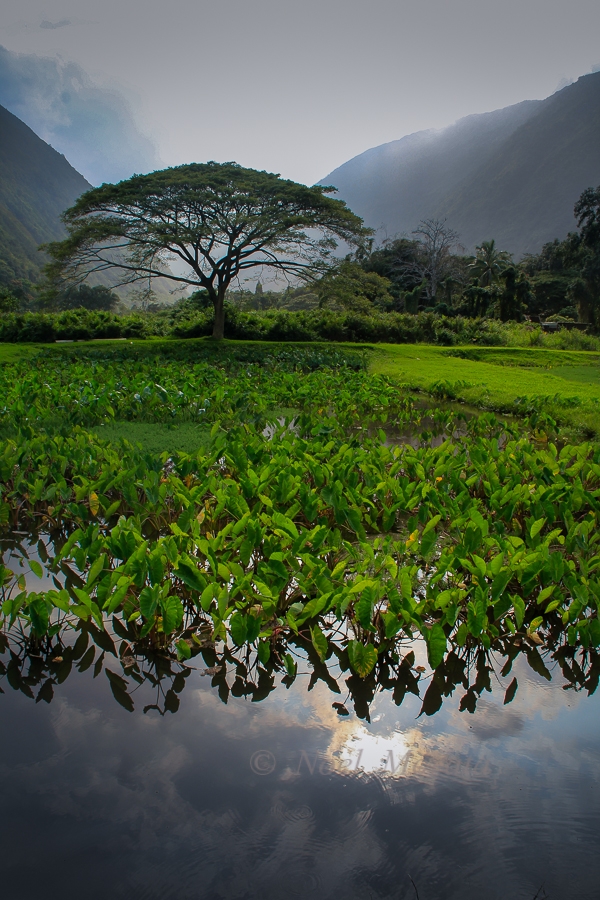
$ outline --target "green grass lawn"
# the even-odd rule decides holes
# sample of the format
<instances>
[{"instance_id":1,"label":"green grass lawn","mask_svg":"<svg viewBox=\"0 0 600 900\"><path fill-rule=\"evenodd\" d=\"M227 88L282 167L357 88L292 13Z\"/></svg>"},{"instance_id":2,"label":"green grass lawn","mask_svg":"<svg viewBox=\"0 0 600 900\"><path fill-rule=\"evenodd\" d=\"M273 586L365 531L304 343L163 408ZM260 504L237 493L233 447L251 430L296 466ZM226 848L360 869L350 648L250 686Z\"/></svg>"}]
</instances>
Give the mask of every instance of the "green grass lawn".
<instances>
[{"instance_id":1,"label":"green grass lawn","mask_svg":"<svg viewBox=\"0 0 600 900\"><path fill-rule=\"evenodd\" d=\"M122 440L141 445L146 452L159 455L166 451L169 455L177 453L195 454L198 450L207 448L210 444L210 427L187 423L169 425L158 423L116 421L109 424L96 426L90 430L102 439L118 445ZM291 420L298 410L278 408L271 413L274 420L286 418Z\"/></svg>"},{"instance_id":2,"label":"green grass lawn","mask_svg":"<svg viewBox=\"0 0 600 900\"><path fill-rule=\"evenodd\" d=\"M119 444L123 439L135 444L141 445L145 451L159 455L165 452L172 454L178 452L189 454L195 453L202 448L206 448L210 442L210 427L188 423L171 426L159 423L129 422L123 421L97 426L91 429L99 437L112 443Z\"/></svg>"},{"instance_id":3,"label":"green grass lawn","mask_svg":"<svg viewBox=\"0 0 600 900\"><path fill-rule=\"evenodd\" d=\"M583 399L600 399L600 355L577 351L551 351L543 349L483 348L474 350L470 347L449 349L430 345L380 345L376 350L371 366L373 371L392 376L416 388L425 389L439 382L468 382L474 388L481 388L492 393L498 400L511 402L517 396L553 396L557 394L567 396L573 393L572 380L580 384L575 393Z\"/></svg>"},{"instance_id":4,"label":"green grass lawn","mask_svg":"<svg viewBox=\"0 0 600 900\"><path fill-rule=\"evenodd\" d=\"M378 345L371 363L371 370L396 378L411 389L464 402L476 407L514 413L529 406L528 402L543 401L544 409L563 425L576 432L587 435L600 435L600 354L581 351L563 351L532 348L445 348L427 345Z\"/></svg>"}]
</instances>

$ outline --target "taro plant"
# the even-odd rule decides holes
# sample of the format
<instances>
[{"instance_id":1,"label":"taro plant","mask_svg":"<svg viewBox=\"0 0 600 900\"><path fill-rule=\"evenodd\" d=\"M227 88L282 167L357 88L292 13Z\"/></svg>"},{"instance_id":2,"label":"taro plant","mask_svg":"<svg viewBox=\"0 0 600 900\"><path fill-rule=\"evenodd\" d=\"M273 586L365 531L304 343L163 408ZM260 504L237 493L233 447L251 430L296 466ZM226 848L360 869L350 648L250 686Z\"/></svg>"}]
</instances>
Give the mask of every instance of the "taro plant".
<instances>
[{"instance_id":1,"label":"taro plant","mask_svg":"<svg viewBox=\"0 0 600 900\"><path fill-rule=\"evenodd\" d=\"M442 672L454 654L475 658L525 642L532 656L564 635L564 645L592 655L600 644L597 514L600 495L600 449L592 444L562 445L552 439L551 423L537 419L532 432L521 436L490 414L472 419L443 410L428 417L428 430L418 434L421 413L393 382L350 368L300 367L297 353L288 366L235 358L229 367L202 361L189 369L178 359L158 354L119 359L58 353L30 371L5 367L6 402L3 414L8 436L0 447L0 525L5 529L38 531L52 537L54 550L44 566L55 586L41 591L3 567L1 617L6 635L17 633L50 652L57 642L70 647L66 634L93 634L100 647L110 629L136 653L159 654L185 665L210 645L218 652L253 661L259 678L280 671L289 682L298 672L297 646L324 679L330 659L365 683L402 664L415 638L424 641L431 670ZM201 412L212 425L209 445L196 453L157 457L125 442L118 447L86 430L105 416L181 420ZM413 442L392 442L388 436L412 425ZM299 410L293 418L278 424L277 405Z\"/></svg>"}]
</instances>

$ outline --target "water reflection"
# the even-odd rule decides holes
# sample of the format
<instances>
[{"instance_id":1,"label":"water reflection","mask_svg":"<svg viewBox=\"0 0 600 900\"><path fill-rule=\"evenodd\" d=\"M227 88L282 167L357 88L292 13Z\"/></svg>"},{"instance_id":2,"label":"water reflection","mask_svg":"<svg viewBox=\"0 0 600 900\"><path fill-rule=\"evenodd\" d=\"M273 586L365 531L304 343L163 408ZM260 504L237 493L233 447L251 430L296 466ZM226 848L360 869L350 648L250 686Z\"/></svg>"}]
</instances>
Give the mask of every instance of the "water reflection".
<instances>
[{"instance_id":1,"label":"water reflection","mask_svg":"<svg viewBox=\"0 0 600 900\"><path fill-rule=\"evenodd\" d=\"M489 652L453 647L433 674L422 642L405 643L382 655L367 680L351 674L343 641L323 663L308 640L291 635L264 665L250 651L216 647L200 626L191 660L137 643L126 622L113 618L103 632L90 622L55 634L41 645L14 631L0 637L0 788L2 795L3 896L30 899L42 892L49 898L200 898L204 900L249 900L287 897L461 900L596 897L600 865L593 850L600 830L600 747L597 654L569 644L562 628L546 629L542 646L518 635L497 642ZM17 552L42 561L47 548L25 540ZM287 651L298 661L298 676L291 678L279 661ZM77 577L77 573L61 572L56 578Z\"/></svg>"},{"instance_id":2,"label":"water reflection","mask_svg":"<svg viewBox=\"0 0 600 900\"><path fill-rule=\"evenodd\" d=\"M26 704L23 696L11 691L2 698L3 729L0 738L5 896L33 897L43 880L45 896L231 898L334 897L411 898L428 898L535 897L595 897L600 865L590 851L598 834L600 757L596 697L583 698L532 672L522 656L513 666L522 687L509 707L503 707L503 693L488 692L474 714L460 712L458 698L451 698L434 717L421 715L421 699L409 693L397 707L390 692L379 691L372 701L370 722L339 714L323 681L307 692L307 675L256 704L241 696L223 704L208 678L193 672L185 677L185 699L176 716L161 716L152 711L130 715L110 698L109 683L87 672L56 684L53 704ZM49 868L61 873L55 882L44 877ZM139 692L152 690L148 681Z\"/></svg>"},{"instance_id":3,"label":"water reflection","mask_svg":"<svg viewBox=\"0 0 600 900\"><path fill-rule=\"evenodd\" d=\"M78 633L69 628L41 646L22 633L0 634L0 681L37 702L52 702L56 686L65 682L70 676L90 670L95 678L104 672L114 698L124 709L133 712L135 708L162 714L178 712L185 685L205 677L224 705L232 698L246 698L255 703L265 700L274 690L288 688L295 680L286 674L280 659L292 650L297 659L309 692L322 682L333 696L332 708L341 719L351 712L359 719L372 722L372 706L381 692L387 692L395 706L401 706L410 695L420 701L419 715L434 716L449 698L456 698L460 712L474 713L482 698L493 692L502 695L504 706L512 702L520 686L513 669L517 660L544 680L554 680L564 689L594 694L598 685L600 659L595 651L569 645L562 630L548 631L546 647L540 648L519 637L498 641L490 651L454 647L434 673L428 669L426 650L421 639L406 644L400 656L397 648L382 654L373 673L365 680L351 673L344 645L334 645L334 653L326 664L318 658L311 643L300 635L280 640L278 650L268 662L261 665L253 649L216 648L208 631L204 642L196 638L195 653L190 661L180 661L175 653L134 643L133 635L119 619L112 618L112 626L100 631L92 622L82 623Z\"/></svg>"}]
</instances>

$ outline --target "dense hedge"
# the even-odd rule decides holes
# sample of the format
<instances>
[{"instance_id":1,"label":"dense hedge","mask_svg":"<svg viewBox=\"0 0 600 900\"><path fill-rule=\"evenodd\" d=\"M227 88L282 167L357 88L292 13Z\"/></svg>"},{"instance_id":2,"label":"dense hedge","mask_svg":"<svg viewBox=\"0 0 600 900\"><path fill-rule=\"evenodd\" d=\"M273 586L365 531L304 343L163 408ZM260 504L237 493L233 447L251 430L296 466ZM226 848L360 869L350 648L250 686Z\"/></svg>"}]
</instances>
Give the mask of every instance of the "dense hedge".
<instances>
[{"instance_id":1,"label":"dense hedge","mask_svg":"<svg viewBox=\"0 0 600 900\"><path fill-rule=\"evenodd\" d=\"M382 313L369 316L346 312L333 312L328 310L248 312L242 312L229 308L226 313L226 337L233 339L287 341L321 341L408 343L423 342L446 345L461 343L471 343L482 334L482 320L471 320L458 317L450 318L429 313L412 314ZM171 332L178 337L199 337L212 333L212 312L200 312L193 316L175 323Z\"/></svg>"},{"instance_id":2,"label":"dense hedge","mask_svg":"<svg viewBox=\"0 0 600 900\"><path fill-rule=\"evenodd\" d=\"M31 312L22 314L10 313L0 317L0 342L52 342L58 340L87 340L113 338L142 338L164 333L161 320L153 317L136 315L120 316L106 312L99 312L79 309L55 313L35 313Z\"/></svg>"},{"instance_id":3,"label":"dense hedge","mask_svg":"<svg viewBox=\"0 0 600 900\"><path fill-rule=\"evenodd\" d=\"M231 339L293 342L327 341L332 342L383 343L428 343L446 346L472 344L491 346L545 346L549 348L599 350L600 344L598 338L580 332L563 330L551 335L544 334L539 327L528 324L506 323L486 318L470 319L458 316L449 317L432 313L379 313L369 316L348 312L334 312L329 310L242 312L231 306L226 308L225 335ZM51 342L57 340L85 340L113 338L141 339L154 336L186 338L209 336L212 332L213 312L174 307L158 313L119 315L82 309L53 313L8 313L0 316L0 342Z\"/></svg>"},{"instance_id":4,"label":"dense hedge","mask_svg":"<svg viewBox=\"0 0 600 900\"><path fill-rule=\"evenodd\" d=\"M230 307L226 311L225 333L227 338L238 339L271 341L319 341L373 343L426 343L447 346L473 344L488 346L543 346L556 349L599 350L599 338L577 331L560 330L552 334L544 334L540 326L527 323L504 322L489 318L450 317L433 313L377 313L368 316L350 312L334 312L330 310L243 312ZM212 311L198 311L191 315L175 317L170 322L169 333L180 338L209 336L212 332Z\"/></svg>"}]
</instances>

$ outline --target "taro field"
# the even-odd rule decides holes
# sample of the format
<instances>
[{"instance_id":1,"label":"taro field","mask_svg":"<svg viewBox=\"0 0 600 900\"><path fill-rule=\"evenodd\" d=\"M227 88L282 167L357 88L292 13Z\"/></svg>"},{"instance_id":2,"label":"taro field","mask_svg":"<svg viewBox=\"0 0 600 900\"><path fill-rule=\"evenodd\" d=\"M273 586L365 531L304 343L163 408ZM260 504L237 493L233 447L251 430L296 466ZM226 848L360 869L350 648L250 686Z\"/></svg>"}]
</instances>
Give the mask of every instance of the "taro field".
<instances>
[{"instance_id":1,"label":"taro field","mask_svg":"<svg viewBox=\"0 0 600 900\"><path fill-rule=\"evenodd\" d=\"M364 352L326 345L220 348L210 343L62 347L0 365L0 536L3 552L0 568L0 678L35 699L47 699L73 669L107 673L116 700L132 710L134 685L149 677L169 683L162 700L166 709L177 707L181 688L193 667L205 666L224 700L230 691L258 699L296 677L300 660L336 693L341 672L362 715L375 691L390 688L397 703L429 673L423 707L430 713L460 686L466 708L473 708L489 683L490 657L501 658L504 677L520 654L539 675L558 669L568 685L593 691L598 681L600 448L594 443L570 443L544 413L506 422L491 413L468 415L458 407L427 407L392 377L370 373ZM514 678L507 690L507 703L518 688ZM224 678L228 667L236 673L233 685Z\"/></svg>"}]
</instances>

